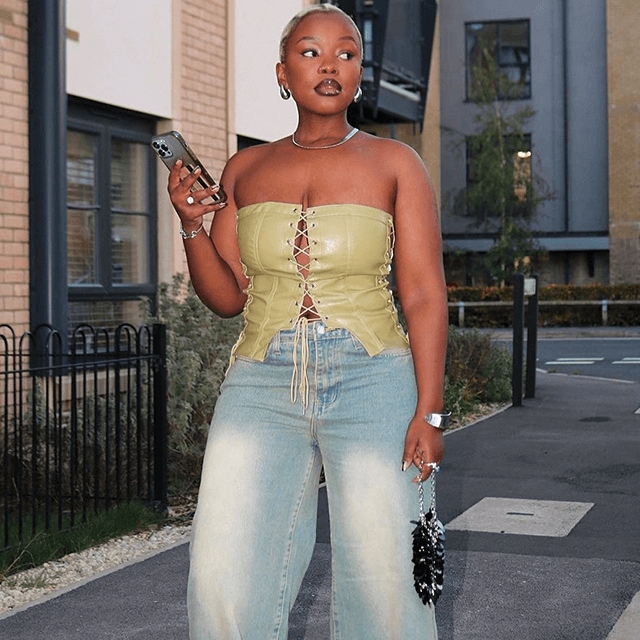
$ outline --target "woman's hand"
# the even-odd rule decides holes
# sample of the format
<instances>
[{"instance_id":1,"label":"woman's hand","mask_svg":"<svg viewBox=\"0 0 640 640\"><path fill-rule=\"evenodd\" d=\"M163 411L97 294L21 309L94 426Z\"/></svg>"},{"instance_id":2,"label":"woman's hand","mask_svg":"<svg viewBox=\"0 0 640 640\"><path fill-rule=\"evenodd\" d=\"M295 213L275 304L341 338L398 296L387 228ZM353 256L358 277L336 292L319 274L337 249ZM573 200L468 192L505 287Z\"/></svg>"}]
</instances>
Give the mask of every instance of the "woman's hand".
<instances>
[{"instance_id":1,"label":"woman's hand","mask_svg":"<svg viewBox=\"0 0 640 640\"><path fill-rule=\"evenodd\" d=\"M183 228L187 233L200 227L204 215L220 210L226 206L227 202L204 204L202 202L220 190L218 185L207 188L192 190L201 172L200 166L191 173L184 173L182 160L178 160L170 170L168 182L168 191L171 202L179 217Z\"/></svg>"},{"instance_id":2,"label":"woman's hand","mask_svg":"<svg viewBox=\"0 0 640 640\"><path fill-rule=\"evenodd\" d=\"M421 416L415 416L410 423L405 440L402 469L406 471L412 464L419 470L414 482L423 481L429 476L433 469L430 463L434 463L439 466L443 456L444 449L443 432L425 422Z\"/></svg>"}]
</instances>

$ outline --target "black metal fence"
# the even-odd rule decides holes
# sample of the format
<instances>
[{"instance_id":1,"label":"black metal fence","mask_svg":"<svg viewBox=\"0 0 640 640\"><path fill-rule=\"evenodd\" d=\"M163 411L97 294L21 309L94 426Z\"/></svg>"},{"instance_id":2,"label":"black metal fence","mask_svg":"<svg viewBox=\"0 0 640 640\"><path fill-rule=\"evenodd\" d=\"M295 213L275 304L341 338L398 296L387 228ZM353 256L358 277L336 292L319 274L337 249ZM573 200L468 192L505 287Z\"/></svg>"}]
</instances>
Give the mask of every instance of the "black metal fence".
<instances>
[{"instance_id":1,"label":"black metal fence","mask_svg":"<svg viewBox=\"0 0 640 640\"><path fill-rule=\"evenodd\" d=\"M98 330L86 325L78 327L69 338L66 350L61 334L51 327L42 326L19 337L9 325L0 325L0 440L2 467L0 475L0 493L3 523L1 548L9 548L28 540L41 531L66 530L86 521L87 517L125 501L137 500L167 507L166 327L159 324L151 326L120 325L115 331Z\"/></svg>"}]
</instances>

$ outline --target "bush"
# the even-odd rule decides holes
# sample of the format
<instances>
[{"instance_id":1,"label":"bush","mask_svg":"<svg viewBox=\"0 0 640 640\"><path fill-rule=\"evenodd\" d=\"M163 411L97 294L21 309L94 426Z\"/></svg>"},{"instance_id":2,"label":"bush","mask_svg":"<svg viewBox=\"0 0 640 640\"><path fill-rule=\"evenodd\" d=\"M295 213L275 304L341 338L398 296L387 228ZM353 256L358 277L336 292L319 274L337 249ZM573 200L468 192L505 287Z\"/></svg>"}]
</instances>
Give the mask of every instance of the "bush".
<instances>
[{"instance_id":1,"label":"bush","mask_svg":"<svg viewBox=\"0 0 640 640\"><path fill-rule=\"evenodd\" d=\"M600 305L545 305L544 301L625 301L635 302L640 299L640 284L602 285L547 285L539 288L539 299L538 326L602 326L602 313ZM448 292L449 303L464 302L506 302L505 306L465 307L465 327L509 327L513 325L513 286L503 287L449 287ZM634 326L638 324L638 306L634 304L619 304L608 306L608 324L614 326ZM449 309L449 320L453 325L458 323L458 308L452 305Z\"/></svg>"},{"instance_id":2,"label":"bush","mask_svg":"<svg viewBox=\"0 0 640 640\"><path fill-rule=\"evenodd\" d=\"M445 371L445 406L459 417L473 411L476 405L507 402L511 395L511 356L507 348L495 345L488 334L481 334L475 330L461 330L450 326Z\"/></svg>"},{"instance_id":3,"label":"bush","mask_svg":"<svg viewBox=\"0 0 640 640\"><path fill-rule=\"evenodd\" d=\"M206 307L197 296L190 283L186 284L184 274L177 274L171 284L162 284L159 293L157 318L148 317L147 322L158 321L167 324L167 357L169 444L169 479L171 492L189 491L195 488L199 480L204 449L215 402L229 361L231 349L239 334L242 324L241 317L222 319Z\"/></svg>"}]
</instances>

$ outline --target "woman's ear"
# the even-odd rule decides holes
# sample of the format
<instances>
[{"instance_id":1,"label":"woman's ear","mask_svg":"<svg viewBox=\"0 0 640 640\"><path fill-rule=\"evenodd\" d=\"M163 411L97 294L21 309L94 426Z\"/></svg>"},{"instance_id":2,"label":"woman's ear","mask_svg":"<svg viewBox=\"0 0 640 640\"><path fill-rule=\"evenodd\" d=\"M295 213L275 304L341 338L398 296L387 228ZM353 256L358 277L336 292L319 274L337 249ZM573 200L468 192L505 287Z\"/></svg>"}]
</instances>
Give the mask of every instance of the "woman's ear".
<instances>
[{"instance_id":1,"label":"woman's ear","mask_svg":"<svg viewBox=\"0 0 640 640\"><path fill-rule=\"evenodd\" d=\"M278 62L275 68L277 80L279 85L287 88L286 77L286 72L284 63Z\"/></svg>"}]
</instances>

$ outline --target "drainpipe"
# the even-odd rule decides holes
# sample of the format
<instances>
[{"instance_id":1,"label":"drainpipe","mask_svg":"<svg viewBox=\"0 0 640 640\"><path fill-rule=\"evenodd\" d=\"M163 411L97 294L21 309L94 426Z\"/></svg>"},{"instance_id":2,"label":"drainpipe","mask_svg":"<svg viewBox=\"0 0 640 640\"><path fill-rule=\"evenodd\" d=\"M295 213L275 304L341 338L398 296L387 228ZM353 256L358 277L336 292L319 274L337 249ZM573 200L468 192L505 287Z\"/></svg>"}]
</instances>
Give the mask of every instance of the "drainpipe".
<instances>
[{"instance_id":1,"label":"drainpipe","mask_svg":"<svg viewBox=\"0 0 640 640\"><path fill-rule=\"evenodd\" d=\"M570 188L569 183L569 107L568 103L569 97L569 89L568 85L569 79L568 56L568 0L562 0L563 48L563 110L564 132L564 178L565 200L564 222L565 232L569 232L569 225L570 221L569 210L569 192Z\"/></svg>"},{"instance_id":2,"label":"drainpipe","mask_svg":"<svg viewBox=\"0 0 640 640\"><path fill-rule=\"evenodd\" d=\"M68 317L67 284L66 197L66 136L67 116L65 64L66 25L65 12L65 0L28 0L28 51L29 147L29 237L30 259L30 330L47 323L60 331L65 342Z\"/></svg>"}]
</instances>

